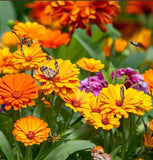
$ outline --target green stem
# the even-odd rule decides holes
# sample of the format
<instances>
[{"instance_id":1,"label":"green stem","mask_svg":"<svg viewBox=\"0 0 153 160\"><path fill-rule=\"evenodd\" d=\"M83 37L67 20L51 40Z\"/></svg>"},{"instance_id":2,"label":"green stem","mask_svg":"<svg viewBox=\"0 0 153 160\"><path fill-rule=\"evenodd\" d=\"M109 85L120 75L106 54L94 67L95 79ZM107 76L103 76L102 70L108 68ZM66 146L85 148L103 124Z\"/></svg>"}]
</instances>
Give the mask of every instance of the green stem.
<instances>
[{"instance_id":1,"label":"green stem","mask_svg":"<svg viewBox=\"0 0 153 160\"><path fill-rule=\"evenodd\" d=\"M107 135L108 133L105 129L104 131L104 150L106 154L107 152L107 144L108 146L107 141Z\"/></svg>"},{"instance_id":2,"label":"green stem","mask_svg":"<svg viewBox=\"0 0 153 160\"><path fill-rule=\"evenodd\" d=\"M74 113L73 110L71 110L70 117L67 122L66 128L69 128L70 124L71 121Z\"/></svg>"},{"instance_id":3,"label":"green stem","mask_svg":"<svg viewBox=\"0 0 153 160\"><path fill-rule=\"evenodd\" d=\"M33 70L31 70L31 75L33 78Z\"/></svg>"},{"instance_id":4,"label":"green stem","mask_svg":"<svg viewBox=\"0 0 153 160\"><path fill-rule=\"evenodd\" d=\"M26 149L26 155L25 160L32 160L32 153L31 150L32 152L31 147L33 146L28 146Z\"/></svg>"},{"instance_id":5,"label":"green stem","mask_svg":"<svg viewBox=\"0 0 153 160\"><path fill-rule=\"evenodd\" d=\"M21 119L22 117L22 108L20 106L19 111L19 115Z\"/></svg>"}]
</instances>

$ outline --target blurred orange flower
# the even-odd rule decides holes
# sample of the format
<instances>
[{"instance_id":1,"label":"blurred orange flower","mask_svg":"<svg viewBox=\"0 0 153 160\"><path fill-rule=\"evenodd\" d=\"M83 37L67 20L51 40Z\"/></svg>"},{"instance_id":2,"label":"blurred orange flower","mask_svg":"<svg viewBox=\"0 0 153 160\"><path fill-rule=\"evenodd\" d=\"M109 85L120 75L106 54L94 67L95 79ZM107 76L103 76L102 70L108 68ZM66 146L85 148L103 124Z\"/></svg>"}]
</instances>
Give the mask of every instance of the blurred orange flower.
<instances>
[{"instance_id":1,"label":"blurred orange flower","mask_svg":"<svg viewBox=\"0 0 153 160\"><path fill-rule=\"evenodd\" d=\"M6 75L1 78L0 79L0 104L6 103L5 108L7 110L9 110L13 107L14 110L18 110L20 107L25 108L27 103L30 107L31 106L35 105L35 102L31 100L34 99L36 99L38 96L38 88L37 84L34 80L30 75L26 75L25 73L20 74L16 73L18 74L14 74Z\"/></svg>"},{"instance_id":2,"label":"blurred orange flower","mask_svg":"<svg viewBox=\"0 0 153 160\"><path fill-rule=\"evenodd\" d=\"M58 59L55 61L56 60L51 60L46 63L42 64L43 68L45 68L46 69L41 71L41 67L40 67L37 72L34 76L37 81L41 82L40 89L43 90L43 91L45 95L50 94L54 91L54 94L57 95L65 95L69 93L69 92L73 92L73 89L76 87L80 86L79 77L78 79L79 69L76 68L76 65L71 63L70 60L66 60ZM52 79L52 74L54 74L55 72L55 74ZM57 66L55 66L55 62L57 62ZM56 70L58 67L58 71ZM48 74L47 75L47 76L44 75ZM48 75L48 79L47 77Z\"/></svg>"},{"instance_id":3,"label":"blurred orange flower","mask_svg":"<svg viewBox=\"0 0 153 160\"><path fill-rule=\"evenodd\" d=\"M81 68L87 71L94 72L99 72L99 69L100 71L103 67L104 69L104 64L102 64L100 60L96 60L92 58L87 59L89 58L83 58L79 60L78 60L76 64Z\"/></svg>"},{"instance_id":4,"label":"blurred orange flower","mask_svg":"<svg viewBox=\"0 0 153 160\"><path fill-rule=\"evenodd\" d=\"M145 140L144 145L147 147L153 147L153 135L152 137L153 132L146 132L144 135L144 142Z\"/></svg>"},{"instance_id":5,"label":"blurred orange flower","mask_svg":"<svg viewBox=\"0 0 153 160\"><path fill-rule=\"evenodd\" d=\"M33 69L38 69L38 66L42 64L40 63L44 63L47 59L46 60L47 53L44 53L41 49L40 45L37 43L33 43L29 48L27 45L23 45L24 56L23 53L22 54L21 50L19 47L17 51L13 53L13 62L16 64L22 64L22 66L28 70Z\"/></svg>"},{"instance_id":6,"label":"blurred orange flower","mask_svg":"<svg viewBox=\"0 0 153 160\"><path fill-rule=\"evenodd\" d=\"M113 44L113 39L114 38L111 37L107 38L104 42L104 46L103 50L105 57L110 57L111 55L111 48Z\"/></svg>"},{"instance_id":7,"label":"blurred orange flower","mask_svg":"<svg viewBox=\"0 0 153 160\"><path fill-rule=\"evenodd\" d=\"M153 69L148 69L150 70L146 70L144 74L143 73L144 81L148 83L148 86L149 94L153 95L153 78L152 80L153 73Z\"/></svg>"},{"instance_id":8,"label":"blurred orange flower","mask_svg":"<svg viewBox=\"0 0 153 160\"><path fill-rule=\"evenodd\" d=\"M115 40L115 51L119 53L123 52L126 47L127 47L128 43L127 41L121 38L119 38Z\"/></svg>"},{"instance_id":9,"label":"blurred orange flower","mask_svg":"<svg viewBox=\"0 0 153 160\"><path fill-rule=\"evenodd\" d=\"M149 122L150 125L150 129L153 133L153 120L152 120Z\"/></svg>"},{"instance_id":10,"label":"blurred orange flower","mask_svg":"<svg viewBox=\"0 0 153 160\"><path fill-rule=\"evenodd\" d=\"M22 118L15 123L14 126L15 127L13 131L13 135L14 135L17 141L21 141L26 146L36 144L40 145L39 144L44 141L47 140L48 136L49 136L50 128L47 128L48 124L42 120L36 117L32 116L29 116L25 118Z\"/></svg>"}]
</instances>

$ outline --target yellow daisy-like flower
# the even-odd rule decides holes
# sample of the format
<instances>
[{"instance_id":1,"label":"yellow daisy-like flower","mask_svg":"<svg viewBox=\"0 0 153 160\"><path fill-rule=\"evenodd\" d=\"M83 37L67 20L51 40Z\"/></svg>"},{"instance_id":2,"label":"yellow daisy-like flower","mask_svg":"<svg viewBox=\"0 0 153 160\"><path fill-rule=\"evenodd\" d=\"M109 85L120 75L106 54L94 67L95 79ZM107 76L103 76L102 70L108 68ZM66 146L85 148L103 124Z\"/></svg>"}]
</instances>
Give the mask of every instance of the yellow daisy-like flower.
<instances>
[{"instance_id":1,"label":"yellow daisy-like flower","mask_svg":"<svg viewBox=\"0 0 153 160\"><path fill-rule=\"evenodd\" d=\"M123 52L125 48L126 48L128 44L127 40L121 39L123 38L119 38L115 40L115 45L114 43L115 47L115 51L119 53Z\"/></svg>"},{"instance_id":2,"label":"yellow daisy-like flower","mask_svg":"<svg viewBox=\"0 0 153 160\"><path fill-rule=\"evenodd\" d=\"M15 65L15 64L12 60L13 57L9 50L9 48L3 48L5 49L0 49L0 73L17 73L18 71L19 66L17 65Z\"/></svg>"},{"instance_id":3,"label":"yellow daisy-like flower","mask_svg":"<svg viewBox=\"0 0 153 160\"><path fill-rule=\"evenodd\" d=\"M99 69L100 71L103 67L104 69L104 64L102 64L100 60L96 60L92 58L87 59L89 58L83 58L79 60L78 59L77 64L78 66L83 69L91 72L99 72Z\"/></svg>"},{"instance_id":4,"label":"yellow daisy-like flower","mask_svg":"<svg viewBox=\"0 0 153 160\"><path fill-rule=\"evenodd\" d=\"M74 112L80 111L82 110L89 105L89 94L84 91L79 90L81 89L75 88L73 91L73 93L69 93L61 97L66 103L65 105L70 108L74 110Z\"/></svg>"},{"instance_id":5,"label":"yellow daisy-like flower","mask_svg":"<svg viewBox=\"0 0 153 160\"><path fill-rule=\"evenodd\" d=\"M79 77L78 79L79 69L76 68L76 65L71 63L70 60L66 60L58 59L56 61L54 60L48 61L48 62L41 65L46 68L46 72L45 70L43 71L48 73L47 74L51 75L51 78L47 78L41 69L41 67L39 68L37 72L34 76L37 81L41 82L40 89L43 90L43 91L45 95L50 94L54 91L54 94L59 95L65 95L69 93L69 92L73 92L73 89L76 87L80 86ZM57 69L55 66L55 62L57 62L58 68L58 72ZM55 74L53 78L52 77L53 72Z\"/></svg>"},{"instance_id":6,"label":"yellow daisy-like flower","mask_svg":"<svg viewBox=\"0 0 153 160\"><path fill-rule=\"evenodd\" d=\"M147 147L153 147L153 135L152 137L153 132L148 132L144 134L144 142L145 140L144 145Z\"/></svg>"},{"instance_id":7,"label":"yellow daisy-like flower","mask_svg":"<svg viewBox=\"0 0 153 160\"><path fill-rule=\"evenodd\" d=\"M144 115L145 110L146 111L150 111L150 109L152 109L151 97L146 94L145 95L143 91L138 91L132 88L130 88L126 89L123 85L116 85L109 84L108 87L109 88L103 88L99 95L99 102L101 106L102 112L100 113L104 114L108 112L113 112L111 113L116 114L117 117L120 118L123 116L125 117L123 118L128 118L129 112L139 115ZM121 86L123 86L124 90L124 93L122 93L121 88Z\"/></svg>"},{"instance_id":8,"label":"yellow daisy-like flower","mask_svg":"<svg viewBox=\"0 0 153 160\"><path fill-rule=\"evenodd\" d=\"M27 69L27 70L34 69L38 69L38 67L40 64L45 62L46 60L47 53L44 53L41 49L40 45L38 43L34 44L34 42L29 48L27 45L23 45L23 48L24 54L22 53L20 48L18 48L18 50L14 53L13 54L13 62L16 64L23 64L21 65Z\"/></svg>"},{"instance_id":9,"label":"yellow daisy-like flower","mask_svg":"<svg viewBox=\"0 0 153 160\"><path fill-rule=\"evenodd\" d=\"M5 32L2 36L2 41L4 45L10 48L14 46L17 46L20 42L20 41L14 33L10 32Z\"/></svg>"},{"instance_id":10,"label":"yellow daisy-like flower","mask_svg":"<svg viewBox=\"0 0 153 160\"><path fill-rule=\"evenodd\" d=\"M148 86L149 94L153 95L153 78L152 80L153 73L153 69L148 69L150 70L145 71L144 75L143 73L144 81L148 83Z\"/></svg>"},{"instance_id":11,"label":"yellow daisy-like flower","mask_svg":"<svg viewBox=\"0 0 153 160\"><path fill-rule=\"evenodd\" d=\"M48 124L46 123L42 120L36 117L32 116L29 116L25 118L22 118L15 123L14 126L15 127L13 131L13 135L15 136L17 141L21 141L26 146L36 144L40 145L39 144L44 141L47 140L48 135L49 137L50 128L47 128Z\"/></svg>"}]
</instances>

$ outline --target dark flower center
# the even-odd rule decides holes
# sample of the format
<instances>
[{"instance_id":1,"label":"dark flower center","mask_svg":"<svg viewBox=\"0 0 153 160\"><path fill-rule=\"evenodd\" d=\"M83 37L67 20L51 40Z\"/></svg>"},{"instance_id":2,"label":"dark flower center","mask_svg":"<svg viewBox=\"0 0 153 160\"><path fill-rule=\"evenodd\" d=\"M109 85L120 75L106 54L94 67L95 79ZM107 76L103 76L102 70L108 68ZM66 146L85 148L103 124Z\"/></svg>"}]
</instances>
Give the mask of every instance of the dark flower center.
<instances>
[{"instance_id":1,"label":"dark flower center","mask_svg":"<svg viewBox=\"0 0 153 160\"><path fill-rule=\"evenodd\" d=\"M23 94L19 91L15 91L12 93L12 97L16 98L17 99L21 97L22 95Z\"/></svg>"},{"instance_id":2,"label":"dark flower center","mask_svg":"<svg viewBox=\"0 0 153 160\"><path fill-rule=\"evenodd\" d=\"M80 107L80 101L78 100L72 100L72 105L76 108Z\"/></svg>"},{"instance_id":3,"label":"dark flower center","mask_svg":"<svg viewBox=\"0 0 153 160\"><path fill-rule=\"evenodd\" d=\"M117 106L121 107L122 105L122 101L120 100L116 100L116 106Z\"/></svg>"},{"instance_id":4,"label":"dark flower center","mask_svg":"<svg viewBox=\"0 0 153 160\"><path fill-rule=\"evenodd\" d=\"M28 62L32 61L32 57L28 56L27 58L26 56L26 61Z\"/></svg>"},{"instance_id":5,"label":"dark flower center","mask_svg":"<svg viewBox=\"0 0 153 160\"><path fill-rule=\"evenodd\" d=\"M93 110L92 108L92 112L100 113L102 111L98 108L94 108Z\"/></svg>"},{"instance_id":6,"label":"dark flower center","mask_svg":"<svg viewBox=\"0 0 153 160\"><path fill-rule=\"evenodd\" d=\"M34 139L35 133L33 131L29 131L27 135L26 133L26 137L31 140Z\"/></svg>"},{"instance_id":7,"label":"dark flower center","mask_svg":"<svg viewBox=\"0 0 153 160\"><path fill-rule=\"evenodd\" d=\"M106 118L102 120L102 124L106 125L109 124L109 120L110 119Z\"/></svg>"}]
</instances>

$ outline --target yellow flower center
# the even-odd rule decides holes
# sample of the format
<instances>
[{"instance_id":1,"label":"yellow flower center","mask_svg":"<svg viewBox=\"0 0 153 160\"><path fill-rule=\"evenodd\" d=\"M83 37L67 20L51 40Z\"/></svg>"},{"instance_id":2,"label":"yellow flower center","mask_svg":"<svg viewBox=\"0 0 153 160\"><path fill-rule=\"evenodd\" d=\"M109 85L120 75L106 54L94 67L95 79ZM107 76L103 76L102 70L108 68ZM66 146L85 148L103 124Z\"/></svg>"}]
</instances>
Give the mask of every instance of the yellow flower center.
<instances>
[{"instance_id":1,"label":"yellow flower center","mask_svg":"<svg viewBox=\"0 0 153 160\"><path fill-rule=\"evenodd\" d=\"M107 118L103 119L102 120L102 124L106 125L109 124L109 119Z\"/></svg>"},{"instance_id":2,"label":"yellow flower center","mask_svg":"<svg viewBox=\"0 0 153 160\"><path fill-rule=\"evenodd\" d=\"M80 107L80 101L78 100L72 100L72 105L76 107L76 108Z\"/></svg>"},{"instance_id":3,"label":"yellow flower center","mask_svg":"<svg viewBox=\"0 0 153 160\"><path fill-rule=\"evenodd\" d=\"M34 139L35 133L33 131L29 131L27 135L26 133L26 137L31 140Z\"/></svg>"},{"instance_id":4,"label":"yellow flower center","mask_svg":"<svg viewBox=\"0 0 153 160\"><path fill-rule=\"evenodd\" d=\"M17 99L21 97L22 95L23 94L19 91L15 91L12 93L12 97L16 98Z\"/></svg>"}]
</instances>

